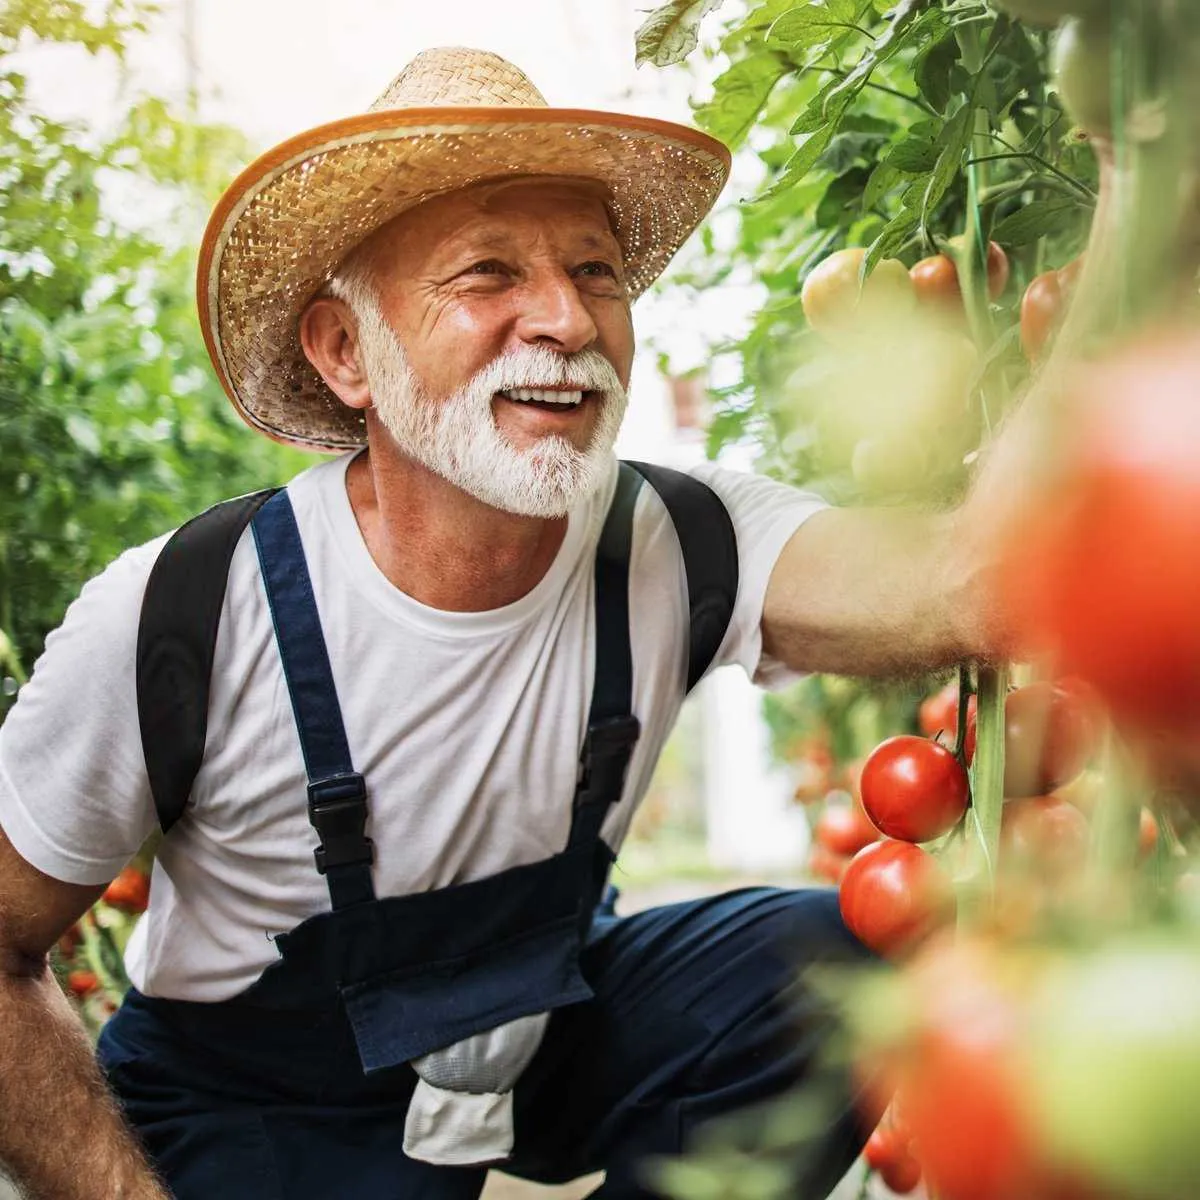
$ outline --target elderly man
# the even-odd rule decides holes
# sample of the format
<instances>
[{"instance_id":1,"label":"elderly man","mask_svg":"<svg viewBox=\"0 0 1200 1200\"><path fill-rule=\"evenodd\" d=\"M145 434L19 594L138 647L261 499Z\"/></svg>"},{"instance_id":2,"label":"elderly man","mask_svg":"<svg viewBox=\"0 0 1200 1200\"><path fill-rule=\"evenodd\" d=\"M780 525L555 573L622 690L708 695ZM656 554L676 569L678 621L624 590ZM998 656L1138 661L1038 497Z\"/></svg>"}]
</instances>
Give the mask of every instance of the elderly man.
<instances>
[{"instance_id":1,"label":"elderly man","mask_svg":"<svg viewBox=\"0 0 1200 1200\"><path fill-rule=\"evenodd\" d=\"M302 134L253 163L218 204L204 242L198 282L202 323L220 379L245 419L276 439L339 453L291 482L126 554L83 590L0 734L0 1155L38 1197L454 1198L478 1196L489 1163L544 1182L605 1170L604 1197L652 1196L644 1162L678 1152L704 1120L800 1086L814 1087L828 1015L796 974L801 963L860 960L829 892L758 889L620 918L601 899L607 873L689 685L710 664L737 663L761 682L794 670L877 672L948 663L983 646L966 518L836 511L774 482L706 468L687 478L617 465L612 455L634 351L630 307L715 200L729 155L703 134L659 122L548 107L520 71L492 55L454 49L419 56L370 113ZM102 1035L100 1056L115 1105L46 966L47 950L158 824L168 828L154 870L151 905L127 952L134 989ZM822 1197L849 1164L863 1138L843 1081L796 1171L795 1195ZM718 575L715 590L696 596L705 569ZM196 633L202 593L217 605Z\"/></svg>"}]
</instances>

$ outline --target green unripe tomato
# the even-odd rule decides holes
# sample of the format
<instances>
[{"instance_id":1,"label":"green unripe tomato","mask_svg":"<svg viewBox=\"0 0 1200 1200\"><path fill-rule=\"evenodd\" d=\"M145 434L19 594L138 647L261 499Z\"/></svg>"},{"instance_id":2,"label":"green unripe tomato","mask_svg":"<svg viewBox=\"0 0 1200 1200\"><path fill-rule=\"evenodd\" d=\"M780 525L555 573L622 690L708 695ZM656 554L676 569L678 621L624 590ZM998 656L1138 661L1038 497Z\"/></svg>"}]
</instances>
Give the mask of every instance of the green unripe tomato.
<instances>
[{"instance_id":1,"label":"green unripe tomato","mask_svg":"<svg viewBox=\"0 0 1200 1200\"><path fill-rule=\"evenodd\" d=\"M1077 16L1096 15L1108 9L1107 0L992 0L996 7L1014 17L1028 24L1051 29L1063 18Z\"/></svg>"},{"instance_id":2,"label":"green unripe tomato","mask_svg":"<svg viewBox=\"0 0 1200 1200\"><path fill-rule=\"evenodd\" d=\"M1112 134L1113 121L1111 85L1112 41L1107 21L1074 17L1064 22L1056 36L1053 53L1053 76L1062 101L1074 121L1090 134L1106 137Z\"/></svg>"}]
</instances>

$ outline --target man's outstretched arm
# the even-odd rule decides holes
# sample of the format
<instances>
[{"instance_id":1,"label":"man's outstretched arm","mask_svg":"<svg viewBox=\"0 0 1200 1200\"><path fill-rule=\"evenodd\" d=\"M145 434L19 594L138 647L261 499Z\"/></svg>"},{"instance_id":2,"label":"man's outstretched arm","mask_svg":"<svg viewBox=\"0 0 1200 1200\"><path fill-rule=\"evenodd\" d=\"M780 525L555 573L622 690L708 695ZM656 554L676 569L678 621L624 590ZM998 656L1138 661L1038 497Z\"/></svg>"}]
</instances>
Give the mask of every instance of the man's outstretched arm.
<instances>
[{"instance_id":1,"label":"man's outstretched arm","mask_svg":"<svg viewBox=\"0 0 1200 1200\"><path fill-rule=\"evenodd\" d=\"M772 573L765 600L763 622L764 650L773 657L799 670L854 675L897 675L949 665L967 656L985 653L982 580L963 551L962 513L933 514L893 509L846 508L826 510L810 518L788 541Z\"/></svg>"},{"instance_id":2,"label":"man's outstretched arm","mask_svg":"<svg viewBox=\"0 0 1200 1200\"><path fill-rule=\"evenodd\" d=\"M52 879L28 864L0 831L0 1160L30 1197L47 1200L167 1200L167 1192L160 1186L101 1077L83 1026L52 975L47 952L64 930L94 903L104 888L68 884Z\"/></svg>"}]
</instances>

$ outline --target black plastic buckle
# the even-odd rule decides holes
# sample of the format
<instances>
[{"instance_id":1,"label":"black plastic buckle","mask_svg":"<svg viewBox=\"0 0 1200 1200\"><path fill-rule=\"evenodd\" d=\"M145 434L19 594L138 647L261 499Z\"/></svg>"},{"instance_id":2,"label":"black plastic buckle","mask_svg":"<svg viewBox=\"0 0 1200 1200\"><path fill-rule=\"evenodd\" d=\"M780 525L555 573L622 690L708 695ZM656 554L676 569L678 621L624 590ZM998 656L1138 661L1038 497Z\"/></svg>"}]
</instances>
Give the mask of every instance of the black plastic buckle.
<instances>
[{"instance_id":1,"label":"black plastic buckle","mask_svg":"<svg viewBox=\"0 0 1200 1200\"><path fill-rule=\"evenodd\" d=\"M359 773L352 773L313 782L308 785L308 805L310 822L316 830L321 844L314 851L317 870L323 875L331 868L360 864L370 864L373 860L373 842L364 835L367 812L367 797L364 779Z\"/></svg>"},{"instance_id":2,"label":"black plastic buckle","mask_svg":"<svg viewBox=\"0 0 1200 1200\"><path fill-rule=\"evenodd\" d=\"M594 768L613 762L619 763L622 778L632 749L640 735L640 723L634 715L628 715L595 722L588 726L581 753L577 781L579 790L590 789Z\"/></svg>"}]
</instances>

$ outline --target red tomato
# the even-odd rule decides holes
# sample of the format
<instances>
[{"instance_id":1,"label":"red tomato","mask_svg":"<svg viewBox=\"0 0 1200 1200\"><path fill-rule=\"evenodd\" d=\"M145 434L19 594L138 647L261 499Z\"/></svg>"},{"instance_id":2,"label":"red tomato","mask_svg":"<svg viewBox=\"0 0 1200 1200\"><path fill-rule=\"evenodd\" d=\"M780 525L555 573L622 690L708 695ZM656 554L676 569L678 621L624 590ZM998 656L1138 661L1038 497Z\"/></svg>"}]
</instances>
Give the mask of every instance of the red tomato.
<instances>
[{"instance_id":1,"label":"red tomato","mask_svg":"<svg viewBox=\"0 0 1200 1200\"><path fill-rule=\"evenodd\" d=\"M948 831L961 819L969 803L970 791L966 772L949 750L934 741L910 735L901 735L886 740L873 750L864 766L861 779L862 804L869 818L887 836L910 842L928 841Z\"/></svg>"},{"instance_id":2,"label":"red tomato","mask_svg":"<svg viewBox=\"0 0 1200 1200\"><path fill-rule=\"evenodd\" d=\"M67 989L78 998L83 998L98 990L100 985L96 974L89 970L72 970L66 977Z\"/></svg>"},{"instance_id":3,"label":"red tomato","mask_svg":"<svg viewBox=\"0 0 1200 1200\"><path fill-rule=\"evenodd\" d=\"M1087 854L1090 832L1086 817L1070 803L1056 796L1044 796L1011 800L1004 805L1001 830L1003 846L1011 853L1056 878L1084 866Z\"/></svg>"},{"instance_id":4,"label":"red tomato","mask_svg":"<svg viewBox=\"0 0 1200 1200\"><path fill-rule=\"evenodd\" d=\"M868 948L885 957L905 953L954 916L955 898L950 880L934 858L908 842L884 840L864 848L850 862L842 879L839 894L841 914L848 928Z\"/></svg>"},{"instance_id":5,"label":"red tomato","mask_svg":"<svg viewBox=\"0 0 1200 1200\"><path fill-rule=\"evenodd\" d=\"M852 856L865 846L879 839L880 834L856 802L846 805L827 805L816 824L814 834L820 844L835 854L846 857Z\"/></svg>"},{"instance_id":6,"label":"red tomato","mask_svg":"<svg viewBox=\"0 0 1200 1200\"><path fill-rule=\"evenodd\" d=\"M1200 730L1200 473L1200 337L1159 332L1075 373L1064 399L1063 425L1071 434L1057 449L1061 472L1014 524L1001 580L1010 614L1019 627L1026 650L1054 655L1060 671L1081 676L1097 689L1114 720L1128 729L1171 736L1183 747L1194 747Z\"/></svg>"},{"instance_id":7,"label":"red tomato","mask_svg":"<svg viewBox=\"0 0 1200 1200\"><path fill-rule=\"evenodd\" d=\"M1055 684L1043 682L1016 689L1007 696L1005 704L1005 751L1004 796L1014 798L1044 795L1075 778L1083 769L1095 750L1099 731L1086 705L1077 692L1066 692ZM975 723L972 717L967 740L974 751Z\"/></svg>"},{"instance_id":8,"label":"red tomato","mask_svg":"<svg viewBox=\"0 0 1200 1200\"><path fill-rule=\"evenodd\" d=\"M811 876L836 884L840 883L850 859L844 855L836 854L823 845L813 845L809 851L808 869Z\"/></svg>"},{"instance_id":9,"label":"red tomato","mask_svg":"<svg viewBox=\"0 0 1200 1200\"><path fill-rule=\"evenodd\" d=\"M904 1195L913 1192L920 1183L922 1178L921 1163L910 1153L905 1153L879 1169L880 1176L887 1187L895 1194Z\"/></svg>"},{"instance_id":10,"label":"red tomato","mask_svg":"<svg viewBox=\"0 0 1200 1200\"><path fill-rule=\"evenodd\" d=\"M925 304L961 306L962 296L957 266L951 255L939 254L921 260L909 271L910 277L919 302ZM987 264L988 295L995 300L1003 293L1008 281L1010 268L1007 255L997 243L989 242ZM950 241L958 249L962 244L962 238L955 238Z\"/></svg>"},{"instance_id":11,"label":"red tomato","mask_svg":"<svg viewBox=\"0 0 1200 1200\"><path fill-rule=\"evenodd\" d=\"M149 874L135 867L129 866L122 869L116 878L108 885L101 898L107 904L114 908L133 913L144 912L148 904L150 883Z\"/></svg>"},{"instance_id":12,"label":"red tomato","mask_svg":"<svg viewBox=\"0 0 1200 1200\"><path fill-rule=\"evenodd\" d=\"M908 1153L908 1147L900 1142L893 1129L882 1123L871 1134L864 1148L863 1153L867 1163L872 1169L881 1170L883 1166Z\"/></svg>"},{"instance_id":13,"label":"red tomato","mask_svg":"<svg viewBox=\"0 0 1200 1200\"><path fill-rule=\"evenodd\" d=\"M84 938L79 924L76 922L71 924L58 939L56 944L59 955L64 959L70 959Z\"/></svg>"},{"instance_id":14,"label":"red tomato","mask_svg":"<svg viewBox=\"0 0 1200 1200\"><path fill-rule=\"evenodd\" d=\"M1144 806L1140 809L1139 818L1138 845L1138 855L1139 861L1147 859L1156 849L1159 838L1159 830L1158 823L1152 811Z\"/></svg>"},{"instance_id":15,"label":"red tomato","mask_svg":"<svg viewBox=\"0 0 1200 1200\"><path fill-rule=\"evenodd\" d=\"M990 958L973 945L941 940L932 955L924 955L915 974L923 1003L920 1028L904 1054L897 1093L913 1133L915 1151L930 1189L941 1200L1013 1200L1035 1197L1035 1129L1027 1111L1021 1054L1023 1027L1013 996L998 985Z\"/></svg>"},{"instance_id":16,"label":"red tomato","mask_svg":"<svg viewBox=\"0 0 1200 1200\"><path fill-rule=\"evenodd\" d=\"M921 733L928 737L934 737L941 733L953 733L956 727L959 686L957 680L953 680L938 692L927 698L921 703L918 714L918 725Z\"/></svg>"},{"instance_id":17,"label":"red tomato","mask_svg":"<svg viewBox=\"0 0 1200 1200\"><path fill-rule=\"evenodd\" d=\"M1066 300L1058 271L1048 271L1034 278L1026 289L1020 306L1020 334L1021 344L1027 359L1035 363L1042 355L1061 322L1065 313Z\"/></svg>"}]
</instances>

